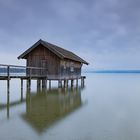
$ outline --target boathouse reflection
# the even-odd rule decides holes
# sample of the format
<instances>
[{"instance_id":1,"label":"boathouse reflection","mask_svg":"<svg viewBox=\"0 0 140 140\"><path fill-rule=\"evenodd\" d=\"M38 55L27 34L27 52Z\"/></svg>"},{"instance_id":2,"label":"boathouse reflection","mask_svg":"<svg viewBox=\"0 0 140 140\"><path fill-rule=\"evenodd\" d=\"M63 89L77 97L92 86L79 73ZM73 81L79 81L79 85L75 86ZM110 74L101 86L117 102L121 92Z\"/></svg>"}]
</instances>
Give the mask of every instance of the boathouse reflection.
<instances>
[{"instance_id":1,"label":"boathouse reflection","mask_svg":"<svg viewBox=\"0 0 140 140\"><path fill-rule=\"evenodd\" d=\"M73 89L52 89L46 92L39 92L36 94L32 93L28 93L26 99L26 113L22 115L22 116L26 122L27 122L39 133L43 132L45 130L52 125L54 125L56 122L64 117L77 109L82 106L81 95L81 88L77 88Z\"/></svg>"}]
</instances>

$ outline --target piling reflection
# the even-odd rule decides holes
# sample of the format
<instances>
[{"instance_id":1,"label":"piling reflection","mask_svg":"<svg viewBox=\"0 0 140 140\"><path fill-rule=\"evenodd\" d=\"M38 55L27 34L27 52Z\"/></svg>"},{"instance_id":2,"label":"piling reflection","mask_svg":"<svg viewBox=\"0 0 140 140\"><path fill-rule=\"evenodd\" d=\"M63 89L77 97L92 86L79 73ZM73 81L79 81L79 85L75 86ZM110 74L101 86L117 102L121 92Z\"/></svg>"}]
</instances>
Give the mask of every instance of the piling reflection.
<instances>
[{"instance_id":1,"label":"piling reflection","mask_svg":"<svg viewBox=\"0 0 140 140\"><path fill-rule=\"evenodd\" d=\"M38 133L40 133L47 129L49 127L55 124L56 122L72 112L82 106L81 95L81 88L76 88L74 89L52 89L46 92L38 92L37 94L31 93L27 93L26 104L26 113L22 115L22 116L26 122L32 126Z\"/></svg>"}]
</instances>

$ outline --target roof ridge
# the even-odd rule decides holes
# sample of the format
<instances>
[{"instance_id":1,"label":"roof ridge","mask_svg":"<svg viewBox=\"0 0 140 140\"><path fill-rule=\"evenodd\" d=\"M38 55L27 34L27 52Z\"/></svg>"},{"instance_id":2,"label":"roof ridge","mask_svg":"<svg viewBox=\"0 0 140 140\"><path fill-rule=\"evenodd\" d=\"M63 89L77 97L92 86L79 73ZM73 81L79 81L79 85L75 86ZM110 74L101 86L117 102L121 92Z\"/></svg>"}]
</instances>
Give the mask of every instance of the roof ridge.
<instances>
[{"instance_id":1,"label":"roof ridge","mask_svg":"<svg viewBox=\"0 0 140 140\"><path fill-rule=\"evenodd\" d=\"M48 51L50 51L59 57L59 58L64 59L64 58L75 61L83 63L88 65L88 62L87 62L83 59L71 51L68 50L60 47L51 43L48 42L41 39L39 40L33 45L19 56L18 59L23 58L21 59L26 58L27 54L29 53L40 44L48 49L50 50Z\"/></svg>"}]
</instances>

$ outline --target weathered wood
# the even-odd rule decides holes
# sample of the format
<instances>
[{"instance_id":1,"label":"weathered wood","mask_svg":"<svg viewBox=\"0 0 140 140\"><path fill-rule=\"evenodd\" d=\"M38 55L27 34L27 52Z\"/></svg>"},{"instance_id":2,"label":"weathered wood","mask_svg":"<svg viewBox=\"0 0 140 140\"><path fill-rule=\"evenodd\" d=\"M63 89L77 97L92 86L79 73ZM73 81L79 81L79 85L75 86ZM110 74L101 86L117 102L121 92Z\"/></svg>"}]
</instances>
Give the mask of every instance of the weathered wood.
<instances>
[{"instance_id":1,"label":"weathered wood","mask_svg":"<svg viewBox=\"0 0 140 140\"><path fill-rule=\"evenodd\" d=\"M23 79L21 79L21 101L23 101Z\"/></svg>"},{"instance_id":2,"label":"weathered wood","mask_svg":"<svg viewBox=\"0 0 140 140\"><path fill-rule=\"evenodd\" d=\"M72 78L71 83L71 87L73 87L74 81Z\"/></svg>"},{"instance_id":3,"label":"weathered wood","mask_svg":"<svg viewBox=\"0 0 140 140\"><path fill-rule=\"evenodd\" d=\"M64 80L64 88L66 88L66 80Z\"/></svg>"},{"instance_id":4,"label":"weathered wood","mask_svg":"<svg viewBox=\"0 0 140 140\"><path fill-rule=\"evenodd\" d=\"M7 76L9 80L10 78L10 66L7 66Z\"/></svg>"},{"instance_id":5,"label":"weathered wood","mask_svg":"<svg viewBox=\"0 0 140 140\"><path fill-rule=\"evenodd\" d=\"M45 79L46 80L42 80L42 89L45 89L47 86L47 80Z\"/></svg>"},{"instance_id":6,"label":"weathered wood","mask_svg":"<svg viewBox=\"0 0 140 140\"><path fill-rule=\"evenodd\" d=\"M41 80L39 79L37 79L37 90L40 91L41 87Z\"/></svg>"},{"instance_id":7,"label":"weathered wood","mask_svg":"<svg viewBox=\"0 0 140 140\"><path fill-rule=\"evenodd\" d=\"M30 91L31 89L31 79L28 79L27 82L27 90Z\"/></svg>"},{"instance_id":8,"label":"weathered wood","mask_svg":"<svg viewBox=\"0 0 140 140\"><path fill-rule=\"evenodd\" d=\"M32 71L33 76L34 75L38 74L36 75L44 75L44 76L48 74L51 75L57 75L59 74L60 60L56 55L46 48L41 45L40 45L36 48L30 53L29 54L27 57L27 66L32 67L32 66L35 67L41 67L46 68L46 70Z\"/></svg>"},{"instance_id":9,"label":"weathered wood","mask_svg":"<svg viewBox=\"0 0 140 140\"><path fill-rule=\"evenodd\" d=\"M7 80L7 93L11 92L10 91L10 79L14 79L13 78L17 79L21 79L21 97L22 99L23 89L23 80L27 80L27 90L30 90L31 88L31 80L33 79L37 79L37 89L40 89L41 87L41 82L40 82L42 79L42 88L46 88L47 86L47 80L49 80L49 88L51 88L51 80L57 80L58 82L58 86L59 88L62 87L62 81L64 81L64 87L67 88L68 86L68 81L71 80L71 87L75 86L74 85L74 80L76 80L76 87L78 87L78 79L81 79L81 86L84 86L85 82L84 79L87 77L83 76L72 76L74 75L70 76L62 77L61 73L60 75L32 75L33 70L29 70L29 71L28 75L18 75L19 74L17 71L17 74L15 73L13 74L16 74L16 75L13 75L12 71L14 72L13 66L14 67L15 67L21 70L22 68L26 70L26 69L30 69L30 68L32 69L43 70L45 69L46 71L46 68L38 67L30 67L20 66L8 65L4 65L0 64L0 66L1 66L5 68L1 71L5 70L6 70L6 71L5 75L0 75L0 80ZM0 68L1 69L1 67Z\"/></svg>"},{"instance_id":10,"label":"weathered wood","mask_svg":"<svg viewBox=\"0 0 140 140\"><path fill-rule=\"evenodd\" d=\"M7 92L9 95L10 91L10 79L8 77L7 82Z\"/></svg>"},{"instance_id":11,"label":"weathered wood","mask_svg":"<svg viewBox=\"0 0 140 140\"><path fill-rule=\"evenodd\" d=\"M58 80L58 88L62 88L62 80Z\"/></svg>"},{"instance_id":12,"label":"weathered wood","mask_svg":"<svg viewBox=\"0 0 140 140\"><path fill-rule=\"evenodd\" d=\"M78 79L76 79L76 87L78 87Z\"/></svg>"},{"instance_id":13,"label":"weathered wood","mask_svg":"<svg viewBox=\"0 0 140 140\"><path fill-rule=\"evenodd\" d=\"M49 80L49 89L51 89L51 80Z\"/></svg>"},{"instance_id":14,"label":"weathered wood","mask_svg":"<svg viewBox=\"0 0 140 140\"><path fill-rule=\"evenodd\" d=\"M69 84L69 80L67 78L66 83L67 88Z\"/></svg>"},{"instance_id":15,"label":"weathered wood","mask_svg":"<svg viewBox=\"0 0 140 140\"><path fill-rule=\"evenodd\" d=\"M85 83L84 79L85 79L84 75L82 78L81 76L81 86L84 87Z\"/></svg>"}]
</instances>

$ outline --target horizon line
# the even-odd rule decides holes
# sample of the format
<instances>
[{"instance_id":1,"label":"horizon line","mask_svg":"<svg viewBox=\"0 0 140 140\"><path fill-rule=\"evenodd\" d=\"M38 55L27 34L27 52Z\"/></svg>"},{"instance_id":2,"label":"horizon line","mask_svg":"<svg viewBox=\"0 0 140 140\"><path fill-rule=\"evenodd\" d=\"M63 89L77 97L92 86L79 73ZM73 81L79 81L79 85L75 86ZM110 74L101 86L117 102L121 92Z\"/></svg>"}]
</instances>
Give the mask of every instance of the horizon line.
<instances>
[{"instance_id":1,"label":"horizon line","mask_svg":"<svg viewBox=\"0 0 140 140\"><path fill-rule=\"evenodd\" d=\"M107 70L83 70L83 72L88 73L140 73L140 70L133 70L135 69L129 70L120 70L122 69L118 70L109 70L105 69Z\"/></svg>"}]
</instances>

